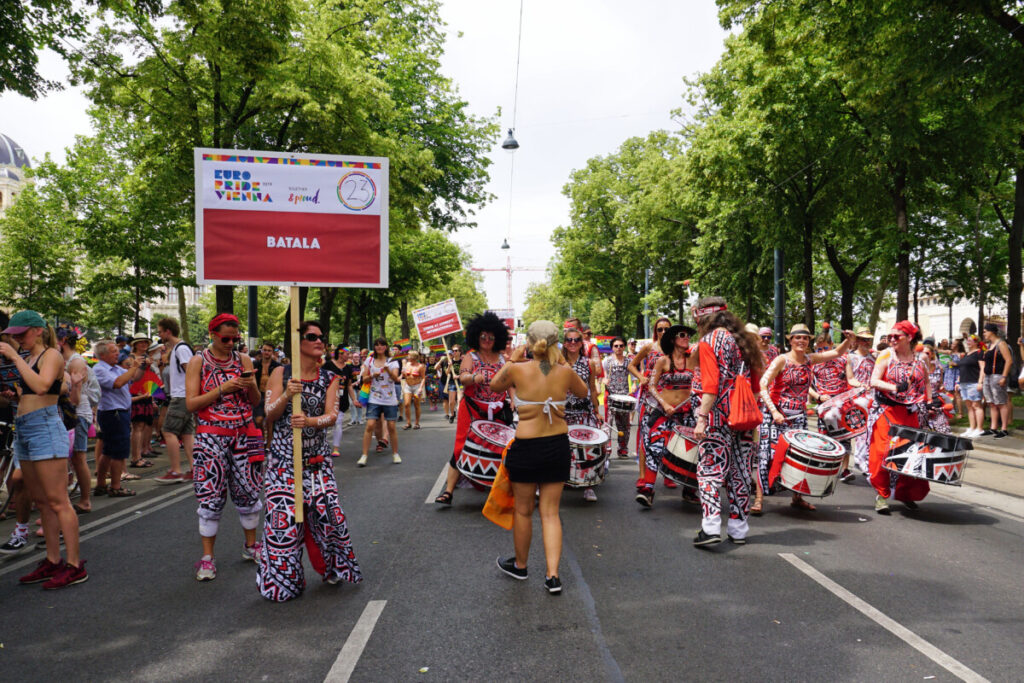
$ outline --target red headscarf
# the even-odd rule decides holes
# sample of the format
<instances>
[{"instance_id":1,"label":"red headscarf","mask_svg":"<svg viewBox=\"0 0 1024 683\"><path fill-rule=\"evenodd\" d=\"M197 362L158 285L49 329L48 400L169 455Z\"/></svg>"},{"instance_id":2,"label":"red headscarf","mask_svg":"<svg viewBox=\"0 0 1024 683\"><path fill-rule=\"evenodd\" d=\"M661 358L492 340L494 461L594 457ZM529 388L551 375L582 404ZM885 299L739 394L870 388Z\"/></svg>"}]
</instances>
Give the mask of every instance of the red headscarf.
<instances>
[{"instance_id":1,"label":"red headscarf","mask_svg":"<svg viewBox=\"0 0 1024 683\"><path fill-rule=\"evenodd\" d=\"M236 326L240 326L240 322L237 317L230 313L220 313L210 320L208 327L209 332L215 331L220 325L227 323L232 324Z\"/></svg>"},{"instance_id":2,"label":"red headscarf","mask_svg":"<svg viewBox=\"0 0 1024 683\"><path fill-rule=\"evenodd\" d=\"M918 327L908 320L904 320L896 323L892 328L899 330L907 335L912 340L919 330Z\"/></svg>"}]
</instances>

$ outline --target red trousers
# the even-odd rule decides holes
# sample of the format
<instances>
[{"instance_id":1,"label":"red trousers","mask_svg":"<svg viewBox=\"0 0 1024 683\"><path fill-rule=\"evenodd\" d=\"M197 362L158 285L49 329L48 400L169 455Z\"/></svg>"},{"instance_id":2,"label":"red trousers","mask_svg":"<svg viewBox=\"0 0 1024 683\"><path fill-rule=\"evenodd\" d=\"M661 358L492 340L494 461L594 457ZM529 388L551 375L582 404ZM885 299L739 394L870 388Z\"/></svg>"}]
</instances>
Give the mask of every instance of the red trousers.
<instances>
[{"instance_id":1,"label":"red trousers","mask_svg":"<svg viewBox=\"0 0 1024 683\"><path fill-rule=\"evenodd\" d=\"M900 501L919 501L926 497L930 489L928 481L905 476L899 476L891 470L885 467L885 459L889 453L890 440L889 431L890 426L896 424L921 429L920 413L912 412L902 406L885 405L874 422L870 433L869 454L869 462L870 482L880 496L887 498L891 496ZM895 488L891 484L892 478L896 479Z\"/></svg>"}]
</instances>

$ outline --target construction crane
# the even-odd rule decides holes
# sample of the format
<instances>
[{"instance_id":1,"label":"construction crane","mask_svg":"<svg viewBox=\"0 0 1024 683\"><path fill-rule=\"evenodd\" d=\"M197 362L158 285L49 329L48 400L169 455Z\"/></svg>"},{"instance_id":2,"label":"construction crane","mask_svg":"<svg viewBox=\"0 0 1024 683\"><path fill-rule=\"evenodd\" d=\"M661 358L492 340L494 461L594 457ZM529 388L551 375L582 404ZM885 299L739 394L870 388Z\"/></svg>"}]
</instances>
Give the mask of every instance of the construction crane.
<instances>
[{"instance_id":1,"label":"construction crane","mask_svg":"<svg viewBox=\"0 0 1024 683\"><path fill-rule=\"evenodd\" d=\"M507 279L507 309L513 310L512 295L512 276L513 272L531 271L545 271L547 268L533 267L512 267L511 262L510 254L506 254L506 266L498 268L471 268L472 271L479 272L505 272Z\"/></svg>"}]
</instances>

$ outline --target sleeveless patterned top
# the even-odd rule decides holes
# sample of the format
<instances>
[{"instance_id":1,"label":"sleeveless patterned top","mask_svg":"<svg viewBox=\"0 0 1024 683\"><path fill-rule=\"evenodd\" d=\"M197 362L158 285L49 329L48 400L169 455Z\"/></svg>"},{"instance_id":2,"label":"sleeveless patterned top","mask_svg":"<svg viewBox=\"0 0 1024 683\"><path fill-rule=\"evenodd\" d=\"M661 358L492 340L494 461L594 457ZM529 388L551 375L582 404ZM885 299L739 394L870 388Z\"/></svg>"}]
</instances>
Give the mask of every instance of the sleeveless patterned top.
<instances>
[{"instance_id":1,"label":"sleeveless patterned top","mask_svg":"<svg viewBox=\"0 0 1024 683\"><path fill-rule=\"evenodd\" d=\"M693 382L693 372L685 366L681 368L675 368L673 364L673 359L669 356L670 369L660 375L657 390L668 390L672 391L685 390L690 390Z\"/></svg>"},{"instance_id":2,"label":"sleeveless patterned top","mask_svg":"<svg viewBox=\"0 0 1024 683\"><path fill-rule=\"evenodd\" d=\"M889 361L882 379L886 382L897 384L901 381L908 381L908 391L900 393L875 389L883 398L889 401L906 405L910 405L923 402L925 398L926 383L928 382L928 375L927 368L924 362L916 358L908 362L899 361L894 355L890 354Z\"/></svg>"},{"instance_id":3,"label":"sleeveless patterned top","mask_svg":"<svg viewBox=\"0 0 1024 683\"><path fill-rule=\"evenodd\" d=\"M604 369L608 378L607 389L609 394L629 394L627 365L629 361L625 356L620 364L613 354L604 361Z\"/></svg>"},{"instance_id":4,"label":"sleeveless patterned top","mask_svg":"<svg viewBox=\"0 0 1024 683\"><path fill-rule=\"evenodd\" d=\"M336 374L321 367L318 371L318 377L313 380L302 380L301 406L303 414L309 417L319 417L325 413L327 400L327 391ZM292 401L285 399L285 411L274 423L270 446L271 462L275 464L284 464L291 463L293 455L293 428L291 427ZM307 427L302 430L302 445L303 459L307 460L311 457L329 455L331 451L327 436L327 430Z\"/></svg>"},{"instance_id":5,"label":"sleeveless patterned top","mask_svg":"<svg viewBox=\"0 0 1024 683\"><path fill-rule=\"evenodd\" d=\"M784 366L774 380L769 390L772 401L780 411L786 414L793 414L805 411L812 377L811 367L808 361L799 365L786 356Z\"/></svg>"},{"instance_id":6,"label":"sleeveless patterned top","mask_svg":"<svg viewBox=\"0 0 1024 683\"><path fill-rule=\"evenodd\" d=\"M229 428L238 428L252 422L252 407L244 390L223 394L217 401L196 413L197 423L203 425L211 425ZM220 384L240 376L243 368L239 353L232 351L230 360L222 360L215 357L209 349L204 349L201 353L202 364L200 382L200 395L215 390Z\"/></svg>"},{"instance_id":7,"label":"sleeveless patterned top","mask_svg":"<svg viewBox=\"0 0 1024 683\"><path fill-rule=\"evenodd\" d=\"M846 376L846 357L844 355L834 359L813 365L812 370L816 391L820 394L826 396L832 396L846 391L850 389Z\"/></svg>"},{"instance_id":8,"label":"sleeveless patterned top","mask_svg":"<svg viewBox=\"0 0 1024 683\"><path fill-rule=\"evenodd\" d=\"M504 364L505 360L499 352L497 363L485 363L476 352L470 352L470 357L472 361L472 374L483 374L486 384L474 384L466 388L465 395L480 402L501 402L507 400L507 391L495 392L490 389L489 382Z\"/></svg>"},{"instance_id":9,"label":"sleeveless patterned top","mask_svg":"<svg viewBox=\"0 0 1024 683\"><path fill-rule=\"evenodd\" d=\"M850 362L853 368L854 378L866 386L869 384L875 364L875 357L870 352L866 357L854 352L849 353Z\"/></svg>"},{"instance_id":10,"label":"sleeveless patterned top","mask_svg":"<svg viewBox=\"0 0 1024 683\"><path fill-rule=\"evenodd\" d=\"M584 356L582 352L572 366L573 370L589 388L590 370L589 358ZM580 398L568 392L565 409L567 412L572 411L585 411L590 409L591 404L589 396L584 398Z\"/></svg>"}]
</instances>

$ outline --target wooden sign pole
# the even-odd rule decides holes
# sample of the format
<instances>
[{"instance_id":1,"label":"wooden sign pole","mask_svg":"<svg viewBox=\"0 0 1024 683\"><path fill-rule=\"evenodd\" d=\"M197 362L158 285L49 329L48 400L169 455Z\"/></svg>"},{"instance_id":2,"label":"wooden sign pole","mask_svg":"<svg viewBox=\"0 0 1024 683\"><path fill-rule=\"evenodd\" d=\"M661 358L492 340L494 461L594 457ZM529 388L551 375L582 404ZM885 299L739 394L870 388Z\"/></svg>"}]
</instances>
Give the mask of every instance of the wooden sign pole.
<instances>
[{"instance_id":1,"label":"wooden sign pole","mask_svg":"<svg viewBox=\"0 0 1024 683\"><path fill-rule=\"evenodd\" d=\"M294 487L294 515L296 523L303 523L304 517L302 447L302 429L293 427L293 465ZM293 285L290 290L291 359L292 367L291 377L301 381L302 377L299 326L299 287ZM296 394L292 399L292 416L301 414L301 394Z\"/></svg>"}]
</instances>

